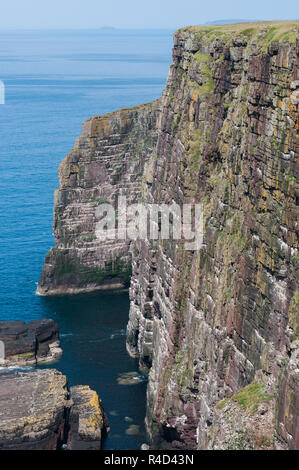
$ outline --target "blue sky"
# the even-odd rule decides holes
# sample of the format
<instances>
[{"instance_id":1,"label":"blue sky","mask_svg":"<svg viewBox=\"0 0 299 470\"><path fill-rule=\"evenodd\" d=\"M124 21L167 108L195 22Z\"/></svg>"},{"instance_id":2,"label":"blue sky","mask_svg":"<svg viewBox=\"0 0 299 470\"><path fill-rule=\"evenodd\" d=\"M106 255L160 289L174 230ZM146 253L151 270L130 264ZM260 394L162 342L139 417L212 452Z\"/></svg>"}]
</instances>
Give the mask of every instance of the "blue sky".
<instances>
[{"instance_id":1,"label":"blue sky","mask_svg":"<svg viewBox=\"0 0 299 470\"><path fill-rule=\"evenodd\" d=\"M246 2L239 0L10 0L6 1L2 0L0 8L0 29L37 29L51 28L92 29L104 26L113 26L119 28L165 28L174 29L182 26L194 24L203 24L209 21L224 19L251 19L260 20L299 19L299 0L250 0Z\"/></svg>"}]
</instances>

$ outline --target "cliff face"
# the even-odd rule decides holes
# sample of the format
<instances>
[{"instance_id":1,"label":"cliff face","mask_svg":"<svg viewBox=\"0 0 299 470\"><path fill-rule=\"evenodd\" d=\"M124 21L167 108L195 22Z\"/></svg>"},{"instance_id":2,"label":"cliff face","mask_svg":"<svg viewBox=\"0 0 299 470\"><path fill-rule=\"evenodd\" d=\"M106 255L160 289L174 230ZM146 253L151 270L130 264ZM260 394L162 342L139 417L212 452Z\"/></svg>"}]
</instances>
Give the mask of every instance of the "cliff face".
<instances>
[{"instance_id":1,"label":"cliff face","mask_svg":"<svg viewBox=\"0 0 299 470\"><path fill-rule=\"evenodd\" d=\"M118 195L126 196L128 204L138 202L141 194L142 176L151 152L156 145L157 133L157 120L159 108L159 101L130 109L125 109L103 116L93 117L83 124L82 135L77 141L75 147L60 165L59 172L60 188L55 192L54 231L56 246L47 254L37 292L43 295L82 292L96 289L122 287L129 284L131 272L130 242L125 240L101 242L96 236L96 208L103 203L109 203L116 207Z\"/></svg>"},{"instance_id":2,"label":"cliff face","mask_svg":"<svg viewBox=\"0 0 299 470\"><path fill-rule=\"evenodd\" d=\"M202 202L205 224L204 248L192 253L183 249L183 242L163 241L149 244L141 241L136 245L140 253L133 262L133 276L131 284L131 306L128 336L129 349L140 355L141 364L151 367L149 378L147 424L152 435L177 447L202 448L241 446L261 447L274 446L274 423L268 437L254 426L246 428L242 419L235 430L230 426L230 440L223 431L225 420L216 407L216 403L256 380L262 387L260 392L249 398L259 404L259 397L264 392L268 415L277 413L276 430L286 445L298 447L298 374L294 341L298 333L298 292L296 288L296 273L298 268L297 241L296 183L298 150L298 109L290 97L297 84L298 60L295 43L266 43L268 32L260 40L255 30L248 29L234 36L193 28L176 33L172 67L163 99L163 111L156 154L153 158L153 180L147 191L148 200L170 203ZM276 386L279 391L272 411L270 398L276 394Z\"/></svg>"},{"instance_id":3,"label":"cliff face","mask_svg":"<svg viewBox=\"0 0 299 470\"><path fill-rule=\"evenodd\" d=\"M147 105L140 110L124 111L132 116L138 133L137 140L143 150L125 132L120 139L128 144L128 159L118 181L109 180L109 191L128 190L128 171L135 163L143 174L135 180L137 197L148 203L201 203L204 215L204 245L199 251L185 251L184 240L137 240L132 248L131 304L127 340L128 352L139 357L141 366L149 369L147 426L155 446L185 448L299 448L298 415L298 292L296 282L298 278L298 88L298 24L276 23L182 29L174 37L173 62L161 103L161 116L157 110L160 104ZM108 152L94 152L92 142L100 149L115 138L115 132L109 129L97 139L97 125L106 119L112 119L112 115L88 121L95 124L60 168L61 188L56 198L55 221L57 245L47 257L39 288L44 294L54 289L78 288L73 261L79 257L84 266L101 266L102 260L117 253L118 244L101 245L79 240L81 232L93 234L89 216L92 205L89 198L102 196L102 191L93 196L89 185L89 167L99 192L108 185L104 163ZM71 260L68 274L58 277L57 272L64 271L65 261L58 253ZM124 157L113 152L118 165ZM91 166L96 154L97 166ZM96 281L91 287L104 285Z\"/></svg>"}]
</instances>

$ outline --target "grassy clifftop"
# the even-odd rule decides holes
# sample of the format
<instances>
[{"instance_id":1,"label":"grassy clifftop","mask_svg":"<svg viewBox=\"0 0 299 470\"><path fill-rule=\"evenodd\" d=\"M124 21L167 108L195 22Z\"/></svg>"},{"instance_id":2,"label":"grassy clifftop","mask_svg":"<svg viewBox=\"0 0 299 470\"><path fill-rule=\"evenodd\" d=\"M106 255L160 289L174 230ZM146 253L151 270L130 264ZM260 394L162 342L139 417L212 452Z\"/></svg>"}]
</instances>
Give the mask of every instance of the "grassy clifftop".
<instances>
[{"instance_id":1,"label":"grassy clifftop","mask_svg":"<svg viewBox=\"0 0 299 470\"><path fill-rule=\"evenodd\" d=\"M279 21L275 22L259 22L243 23L219 25L207 26L194 26L184 27L178 31L195 33L195 39L211 41L217 38L227 39L238 36L258 41L263 44L267 44L271 42L295 42L299 37L299 21Z\"/></svg>"}]
</instances>

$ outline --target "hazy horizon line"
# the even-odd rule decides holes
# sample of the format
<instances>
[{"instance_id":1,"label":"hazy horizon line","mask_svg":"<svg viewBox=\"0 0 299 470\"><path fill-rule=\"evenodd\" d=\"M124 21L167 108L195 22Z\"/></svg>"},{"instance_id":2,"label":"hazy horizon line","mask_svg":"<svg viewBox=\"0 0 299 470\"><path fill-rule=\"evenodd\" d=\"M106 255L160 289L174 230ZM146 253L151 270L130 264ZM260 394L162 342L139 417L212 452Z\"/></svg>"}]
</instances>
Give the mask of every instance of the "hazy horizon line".
<instances>
[{"instance_id":1,"label":"hazy horizon line","mask_svg":"<svg viewBox=\"0 0 299 470\"><path fill-rule=\"evenodd\" d=\"M278 22L288 21L292 22L293 21L297 22L299 19L264 19L260 20L254 19L220 19L218 20L213 20L203 23L192 24L182 25L163 27L118 27L112 26L86 27L43 27L21 27L23 28L10 27L0 28L0 32L31 31L39 31L37 32L46 31L88 31L107 32L107 33L115 31L175 31L182 28L186 27L195 26L217 26L229 24L248 23Z\"/></svg>"},{"instance_id":2,"label":"hazy horizon line","mask_svg":"<svg viewBox=\"0 0 299 470\"><path fill-rule=\"evenodd\" d=\"M183 26L177 26L179 27L156 28L152 27L142 28L136 28L130 27L124 28L112 27L107 28L100 27L98 28L92 27L93 28L83 27L72 28L68 27L54 27L32 28L34 27L28 28L0 28L0 31L57 31L102 31L102 32L130 30L162 30L166 31L178 29ZM200 24L197 26L205 26ZM190 26L192 25L187 25Z\"/></svg>"},{"instance_id":3,"label":"hazy horizon line","mask_svg":"<svg viewBox=\"0 0 299 470\"><path fill-rule=\"evenodd\" d=\"M289 21L299 21L299 19L293 19L285 18L283 19L263 19L259 20L255 19L229 19L213 20L203 23L192 24L184 25L180 25L164 27L119 27L111 26L87 27L56 27L52 26L48 27L21 27L23 28L10 27L0 28L0 32L2 31L6 32L7 31L93 31L102 32L125 31L139 31L143 30L154 31L174 31L181 28L185 27L194 26L217 26L223 24L252 23L272 22Z\"/></svg>"}]
</instances>

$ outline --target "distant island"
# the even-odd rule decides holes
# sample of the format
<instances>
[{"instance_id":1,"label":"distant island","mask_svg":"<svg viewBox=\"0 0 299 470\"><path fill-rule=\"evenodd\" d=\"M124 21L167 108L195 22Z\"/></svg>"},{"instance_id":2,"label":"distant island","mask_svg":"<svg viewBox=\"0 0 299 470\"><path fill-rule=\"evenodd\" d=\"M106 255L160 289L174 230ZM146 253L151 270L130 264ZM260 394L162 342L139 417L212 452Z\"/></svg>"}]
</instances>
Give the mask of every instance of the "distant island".
<instances>
[{"instance_id":1,"label":"distant island","mask_svg":"<svg viewBox=\"0 0 299 470\"><path fill-rule=\"evenodd\" d=\"M224 19L222 20L211 21L204 24L207 25L216 25L229 24L242 23L253 22L254 20L236 19L228 19L224 20Z\"/></svg>"},{"instance_id":2,"label":"distant island","mask_svg":"<svg viewBox=\"0 0 299 470\"><path fill-rule=\"evenodd\" d=\"M112 26L103 26L99 28L101 29L99 30L103 30L108 31L118 29Z\"/></svg>"}]
</instances>

